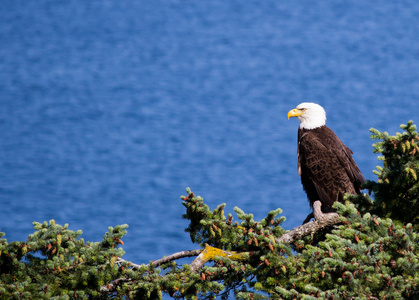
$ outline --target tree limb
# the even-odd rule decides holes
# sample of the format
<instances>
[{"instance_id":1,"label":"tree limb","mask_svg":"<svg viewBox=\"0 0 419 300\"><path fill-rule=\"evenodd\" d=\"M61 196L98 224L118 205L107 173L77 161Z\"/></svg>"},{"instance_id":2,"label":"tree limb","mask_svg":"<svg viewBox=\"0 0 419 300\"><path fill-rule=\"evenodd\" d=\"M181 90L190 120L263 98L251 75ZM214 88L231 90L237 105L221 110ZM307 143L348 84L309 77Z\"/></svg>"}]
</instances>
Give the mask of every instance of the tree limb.
<instances>
[{"instance_id":1,"label":"tree limb","mask_svg":"<svg viewBox=\"0 0 419 300\"><path fill-rule=\"evenodd\" d=\"M323 229L329 226L336 224L340 222L339 214L335 213L326 213L326 214L321 211L321 202L316 200L313 206L313 213L315 220L302 225L284 234L276 239L277 242L291 243L296 240L310 234L314 234L314 233ZM239 260L243 258L248 255L248 252L239 253L235 252L222 250L206 245L205 248L191 264L191 270L195 272L198 270L207 262L214 259L215 256L227 257L233 260Z\"/></svg>"},{"instance_id":2,"label":"tree limb","mask_svg":"<svg viewBox=\"0 0 419 300\"><path fill-rule=\"evenodd\" d=\"M151 263L152 266L156 267L168 262L182 258L187 257L197 256L190 265L192 271L196 272L206 263L212 260L216 257L225 257L234 260L241 260L246 258L249 254L249 252L241 252L241 253L219 249L208 245L206 245L204 249L191 250L178 252L157 260ZM340 222L340 216L336 213L323 213L321 210L321 201L315 201L313 205L313 213L315 220L311 221L293 229L277 238L276 237L276 242L290 243L307 235L315 233L329 226L337 224ZM114 290L118 284L129 281L129 278L119 278L107 285L102 287L100 291L108 292ZM121 258L117 260L117 264L126 264L135 270L147 265L140 265L129 262Z\"/></svg>"},{"instance_id":3,"label":"tree limb","mask_svg":"<svg viewBox=\"0 0 419 300\"><path fill-rule=\"evenodd\" d=\"M182 258L186 257L197 256L205 250L202 249L198 249L194 250L190 250L178 252L162 258L150 263L154 268L168 262ZM106 285L103 285L100 289L101 292L111 292L115 290L119 284L132 281L130 278L119 278L114 280L110 283ZM143 264L136 264L125 260L119 257L116 262L119 265L123 264L134 269L139 269L148 265Z\"/></svg>"},{"instance_id":4,"label":"tree limb","mask_svg":"<svg viewBox=\"0 0 419 300\"><path fill-rule=\"evenodd\" d=\"M164 257L153 262L152 261L153 266L158 266L167 262L168 262L182 258L196 256L203 252L203 250L201 249L197 249L195 250L191 250L178 252L168 256Z\"/></svg>"},{"instance_id":5,"label":"tree limb","mask_svg":"<svg viewBox=\"0 0 419 300\"><path fill-rule=\"evenodd\" d=\"M182 251L175 253L152 262L151 263L153 267L156 267L168 262L182 258L188 257L197 256L204 250L202 249L195 249L197 250L192 250ZM128 266L134 269L139 269L144 266L146 266L145 264L139 265L140 264L135 264L131 262L125 260L119 257L116 263L120 264L124 263L129 265Z\"/></svg>"}]
</instances>

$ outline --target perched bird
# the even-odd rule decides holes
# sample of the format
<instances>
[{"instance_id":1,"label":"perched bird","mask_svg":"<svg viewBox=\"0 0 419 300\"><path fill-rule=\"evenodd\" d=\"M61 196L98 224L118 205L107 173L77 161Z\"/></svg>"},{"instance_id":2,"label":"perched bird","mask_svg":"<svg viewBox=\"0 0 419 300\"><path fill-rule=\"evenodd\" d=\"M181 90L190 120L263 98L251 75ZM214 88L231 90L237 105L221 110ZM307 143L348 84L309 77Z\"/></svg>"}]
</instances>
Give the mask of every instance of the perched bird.
<instances>
[{"instance_id":1,"label":"perched bird","mask_svg":"<svg viewBox=\"0 0 419 300\"><path fill-rule=\"evenodd\" d=\"M316 200L320 200L322 204L322 211L325 213L333 211L332 206L335 201L343 201L345 193L354 194L360 194L360 186L366 181L352 157L353 152L344 144L330 128L325 125L326 121L326 114L324 109L320 105L313 103L301 103L294 109L288 112L288 119L291 117L297 117L300 122L298 133L298 148L297 152L298 162L298 172L300 176L303 187L306 193L311 207ZM308 221L312 215L311 213L304 222Z\"/></svg>"}]
</instances>

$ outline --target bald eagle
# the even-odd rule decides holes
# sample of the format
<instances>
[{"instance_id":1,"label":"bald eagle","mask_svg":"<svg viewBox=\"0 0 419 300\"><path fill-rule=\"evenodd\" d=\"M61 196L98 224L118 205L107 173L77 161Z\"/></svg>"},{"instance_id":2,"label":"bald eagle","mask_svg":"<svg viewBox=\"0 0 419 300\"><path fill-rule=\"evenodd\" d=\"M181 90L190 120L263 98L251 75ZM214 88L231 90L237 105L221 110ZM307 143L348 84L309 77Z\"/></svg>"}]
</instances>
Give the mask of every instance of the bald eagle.
<instances>
[{"instance_id":1,"label":"bald eagle","mask_svg":"<svg viewBox=\"0 0 419 300\"><path fill-rule=\"evenodd\" d=\"M366 181L352 157L353 152L344 144L330 128L325 125L326 121L326 114L324 109L320 105L313 103L301 103L294 109L288 112L288 119L291 117L297 117L300 122L298 133L298 148L297 152L298 162L298 172L300 176L303 187L306 193L311 207L316 200L320 200L322 204L322 211L325 213L333 211L332 206L335 201L343 202L344 193L355 194L359 194L361 185ZM310 214L305 221L306 222L313 216Z\"/></svg>"}]
</instances>

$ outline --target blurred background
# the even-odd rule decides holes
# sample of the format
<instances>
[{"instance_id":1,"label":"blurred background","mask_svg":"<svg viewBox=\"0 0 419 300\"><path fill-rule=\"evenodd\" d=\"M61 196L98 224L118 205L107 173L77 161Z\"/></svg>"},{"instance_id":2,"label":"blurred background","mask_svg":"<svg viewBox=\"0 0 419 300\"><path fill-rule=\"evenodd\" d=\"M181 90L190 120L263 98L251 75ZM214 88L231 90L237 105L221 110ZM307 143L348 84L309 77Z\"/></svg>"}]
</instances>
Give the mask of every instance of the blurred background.
<instances>
[{"instance_id":1,"label":"blurred background","mask_svg":"<svg viewBox=\"0 0 419 300\"><path fill-rule=\"evenodd\" d=\"M412 120L419 123L419 2L415 1L202 1L29 1L7 0L0 3L0 227L8 241L25 240L33 231L32 222L54 219L61 225L69 223L72 230L82 229L84 240L100 241L108 226L129 223L128 233L124 239L125 259L140 263L146 263L177 251L195 249L184 229L189 223L181 218L184 210L179 197L186 194L185 188L189 187L213 209L219 204L227 202L226 213L232 213L235 205L260 219L276 208L282 208L287 219L283 228L291 229L299 225L310 211L297 171L297 119L287 120L286 113L301 102L317 102L325 108L328 119L327 123L354 152L354 157L366 179L377 180L372 171L380 163L372 152L371 127L394 134L402 123Z\"/></svg>"}]
</instances>

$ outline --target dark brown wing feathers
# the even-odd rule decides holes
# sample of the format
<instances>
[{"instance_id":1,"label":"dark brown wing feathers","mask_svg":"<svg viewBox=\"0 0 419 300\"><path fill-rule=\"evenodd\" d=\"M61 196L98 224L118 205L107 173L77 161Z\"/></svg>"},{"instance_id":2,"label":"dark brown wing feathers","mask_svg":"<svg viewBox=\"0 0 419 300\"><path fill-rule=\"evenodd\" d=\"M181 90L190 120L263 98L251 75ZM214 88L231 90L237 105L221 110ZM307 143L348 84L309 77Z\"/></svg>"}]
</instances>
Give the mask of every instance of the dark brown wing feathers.
<instances>
[{"instance_id":1,"label":"dark brown wing feathers","mask_svg":"<svg viewBox=\"0 0 419 300\"><path fill-rule=\"evenodd\" d=\"M335 201L343 201L343 197L345 193L355 194L360 193L360 185L365 182L364 178L358 167L352 157L352 151L346 146L341 141L329 127L323 126L315 129L309 130L299 128L298 134L298 167L304 189L306 191L311 207L315 201L319 199L322 203L322 208L323 212L332 211L331 207Z\"/></svg>"}]
</instances>

